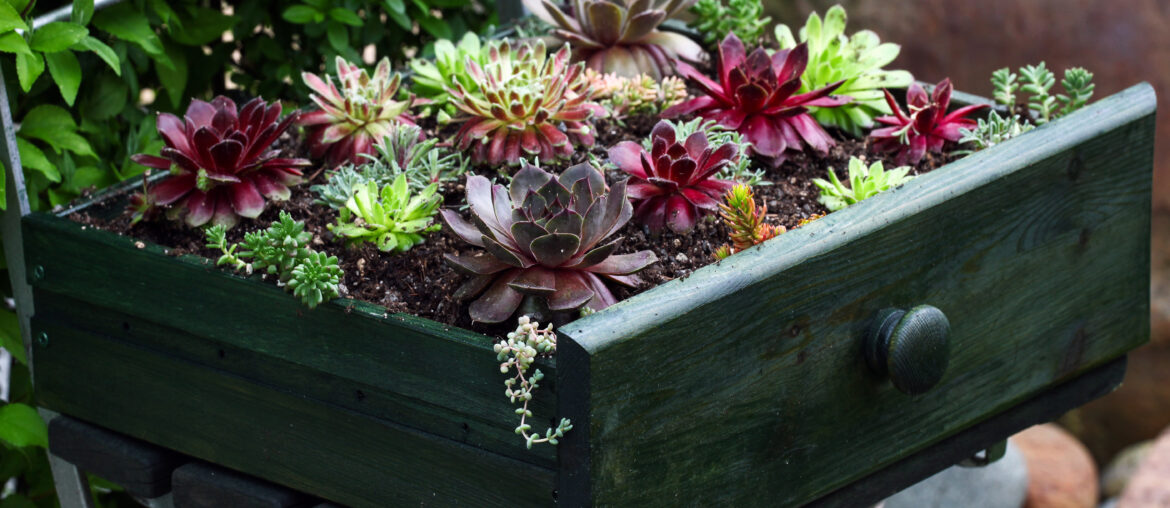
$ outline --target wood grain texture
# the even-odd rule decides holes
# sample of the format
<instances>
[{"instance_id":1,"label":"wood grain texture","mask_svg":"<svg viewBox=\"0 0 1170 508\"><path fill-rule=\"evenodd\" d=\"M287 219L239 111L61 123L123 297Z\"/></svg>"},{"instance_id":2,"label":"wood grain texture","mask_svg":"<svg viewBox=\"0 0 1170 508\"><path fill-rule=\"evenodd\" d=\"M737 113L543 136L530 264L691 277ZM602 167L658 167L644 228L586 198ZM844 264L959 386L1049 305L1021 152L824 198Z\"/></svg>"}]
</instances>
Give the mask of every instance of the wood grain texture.
<instances>
[{"instance_id":1,"label":"wood grain texture","mask_svg":"<svg viewBox=\"0 0 1170 508\"><path fill-rule=\"evenodd\" d=\"M276 485L233 471L205 463L197 462L179 468L174 471L174 490L172 499L176 508L305 508L316 505L318 501L308 495Z\"/></svg>"},{"instance_id":2,"label":"wood grain texture","mask_svg":"<svg viewBox=\"0 0 1170 508\"><path fill-rule=\"evenodd\" d=\"M232 374L69 326L42 316L33 317L33 333L48 333L49 345L37 349L44 360L37 372L39 404L220 465L350 506L441 505L503 506L551 504L555 480L555 471L441 438Z\"/></svg>"},{"instance_id":3,"label":"wood grain texture","mask_svg":"<svg viewBox=\"0 0 1170 508\"><path fill-rule=\"evenodd\" d=\"M668 502L699 505L750 504L793 505L809 502L1003 410L1052 385L1125 353L1148 339L1150 187L1155 100L1152 89L1144 83L992 149L980 152L752 249L563 327L559 362L560 412L587 430L587 442L567 439L561 453L584 471L562 471L561 492L572 496L571 504L630 505ZM952 364L939 386L925 395L910 398L867 371L861 351L863 332L879 309L931 304L945 312L951 323Z\"/></svg>"},{"instance_id":4,"label":"wood grain texture","mask_svg":"<svg viewBox=\"0 0 1170 508\"><path fill-rule=\"evenodd\" d=\"M513 431L518 419L504 393L503 381L489 337L404 314L386 314L385 308L352 300L335 300L310 311L275 285L234 275L193 256L166 256L163 248L149 243L138 249L133 240L42 213L26 217L24 231L30 265L43 266L44 278L33 281L38 301L55 307L37 312L168 353L362 412L369 411L419 429L547 467L555 466L555 451L550 446L528 451ZM540 367L548 380L537 392L532 411L552 419L555 405L555 365L545 361Z\"/></svg>"},{"instance_id":5,"label":"wood grain texture","mask_svg":"<svg viewBox=\"0 0 1170 508\"><path fill-rule=\"evenodd\" d=\"M146 499L157 498L171 491L171 473L189 459L180 454L68 416L61 415L53 419L48 425L50 452L85 471L99 476L123 487L132 495Z\"/></svg>"}]
</instances>

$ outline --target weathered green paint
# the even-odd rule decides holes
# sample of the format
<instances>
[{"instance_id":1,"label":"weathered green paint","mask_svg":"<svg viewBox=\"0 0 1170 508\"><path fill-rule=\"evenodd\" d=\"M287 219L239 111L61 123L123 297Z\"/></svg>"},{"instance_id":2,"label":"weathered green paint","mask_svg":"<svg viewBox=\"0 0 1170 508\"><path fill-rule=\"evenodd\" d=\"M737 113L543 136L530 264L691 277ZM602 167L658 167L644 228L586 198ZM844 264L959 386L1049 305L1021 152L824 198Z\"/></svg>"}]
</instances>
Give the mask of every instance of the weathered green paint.
<instances>
[{"instance_id":1,"label":"weathered green paint","mask_svg":"<svg viewBox=\"0 0 1170 508\"><path fill-rule=\"evenodd\" d=\"M1151 86L1141 84L1022 137L964 159L752 249L561 328L559 353L559 405L576 426L562 445L561 493L575 500L602 505L637 506L667 502L714 506L745 502L787 506L809 502L1003 410L1063 380L1125 353L1148 339L1150 198L1155 99ZM886 307L907 308L922 304L936 305L950 320L952 357L942 383L923 396L909 397L869 371L862 355L864 332L877 312Z\"/></svg>"},{"instance_id":2,"label":"weathered green paint","mask_svg":"<svg viewBox=\"0 0 1170 508\"><path fill-rule=\"evenodd\" d=\"M33 333L46 333L52 338L49 346L39 349L38 396L43 405L169 448L351 506L378 506L419 504L487 506L551 504L555 471L413 430L399 424L277 388L256 381L63 324L55 315L33 317Z\"/></svg>"},{"instance_id":3,"label":"weathered green paint","mask_svg":"<svg viewBox=\"0 0 1170 508\"><path fill-rule=\"evenodd\" d=\"M358 406L412 427L548 467L555 466L555 451L547 447L530 452L513 432L518 419L504 393L503 380L487 337L404 314L386 315L384 308L353 300L336 300L311 311L274 285L237 276L190 255L176 259L154 244L137 248L134 240L44 214L33 214L25 220L24 234L30 261L44 267L44 277L34 282L37 304L55 305L54 313L82 328L137 343L183 359L195 361L334 404L356 404L359 389L365 398ZM550 383L538 391L533 412L550 417L554 414L555 366L542 365ZM217 357L220 350L234 353L226 360Z\"/></svg>"}]
</instances>

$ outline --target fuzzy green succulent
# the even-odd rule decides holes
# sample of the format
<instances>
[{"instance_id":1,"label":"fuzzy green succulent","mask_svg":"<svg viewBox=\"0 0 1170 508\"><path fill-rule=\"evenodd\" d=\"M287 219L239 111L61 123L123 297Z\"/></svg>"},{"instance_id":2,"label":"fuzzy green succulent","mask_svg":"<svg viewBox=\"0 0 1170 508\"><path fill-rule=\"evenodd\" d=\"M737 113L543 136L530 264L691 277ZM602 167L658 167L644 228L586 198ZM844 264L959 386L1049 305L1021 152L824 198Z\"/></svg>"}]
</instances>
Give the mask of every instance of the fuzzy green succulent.
<instances>
[{"instance_id":1,"label":"fuzzy green succulent","mask_svg":"<svg viewBox=\"0 0 1170 508\"><path fill-rule=\"evenodd\" d=\"M845 10L839 5L828 9L823 20L814 12L810 15L804 27L799 30L799 42L787 25L776 25L775 34L781 50L794 48L800 42L808 42L808 65L801 79L802 86L797 93L804 93L844 80L843 84L835 90L834 94L852 97L853 101L845 105L831 108L811 107L814 118L823 125L838 127L857 137L862 136L862 131L873 126L875 117L892 113L884 99L883 89L908 87L914 78L908 71L881 69L896 58L901 46L891 43L881 43L879 37L872 31L862 30L848 37L844 35L847 19Z\"/></svg>"},{"instance_id":2,"label":"fuzzy green succulent","mask_svg":"<svg viewBox=\"0 0 1170 508\"><path fill-rule=\"evenodd\" d=\"M454 89L457 83L470 92L478 91L478 84L466 71L466 61L469 59L482 66L486 63L487 51L478 34L469 31L456 43L446 39L435 41L434 48L435 55L433 60L420 58L411 61L410 66L413 72L411 90L415 95L433 102L425 108L427 112L437 112L437 119L440 124L446 124L457 111L454 106L448 104L450 97L447 89Z\"/></svg>"},{"instance_id":3,"label":"fuzzy green succulent","mask_svg":"<svg viewBox=\"0 0 1170 508\"><path fill-rule=\"evenodd\" d=\"M217 261L218 266L230 266L236 270L251 274L257 271L274 276L309 308L314 308L325 300L339 296L339 283L343 273L336 257L313 251L308 246L312 240L312 234L305 231L304 222L296 221L287 212L281 211L278 220L266 229L246 233L243 242L236 244L229 244L226 239L226 227L220 224L205 229L206 247L220 250L222 254Z\"/></svg>"},{"instance_id":4,"label":"fuzzy green succulent","mask_svg":"<svg viewBox=\"0 0 1170 508\"><path fill-rule=\"evenodd\" d=\"M442 197L437 194L437 184L431 184L418 193L411 193L405 174L399 174L391 184L380 187L376 182L368 182L363 186L356 187L353 194L341 210L337 224L328 226L334 234L352 244L373 241L379 250L404 252L424 241L424 234L439 230L439 225L434 223L434 216L442 202Z\"/></svg>"},{"instance_id":5,"label":"fuzzy green succulent","mask_svg":"<svg viewBox=\"0 0 1170 508\"><path fill-rule=\"evenodd\" d=\"M1013 115L1001 117L993 109L986 119L978 119L975 128L962 128L958 131L962 136L957 143L971 145L973 149L953 152L957 155L965 155L994 146L1036 128L1034 125L1024 122L1019 115Z\"/></svg>"},{"instance_id":6,"label":"fuzzy green succulent","mask_svg":"<svg viewBox=\"0 0 1170 508\"><path fill-rule=\"evenodd\" d=\"M712 45L718 43L729 33L735 33L745 44L752 45L758 44L772 18L765 15L761 0L729 0L725 3L721 0L699 0L690 10L695 17L690 25L702 34L706 43Z\"/></svg>"},{"instance_id":7,"label":"fuzzy green succulent","mask_svg":"<svg viewBox=\"0 0 1170 508\"><path fill-rule=\"evenodd\" d=\"M814 179L813 183L820 189L819 201L831 211L836 211L866 199L886 190L900 186L914 177L908 175L910 167L904 166L885 171L882 162L878 161L868 167L861 159L854 157L850 159L848 168L850 187L844 187L831 168L828 170L829 180Z\"/></svg>"}]
</instances>

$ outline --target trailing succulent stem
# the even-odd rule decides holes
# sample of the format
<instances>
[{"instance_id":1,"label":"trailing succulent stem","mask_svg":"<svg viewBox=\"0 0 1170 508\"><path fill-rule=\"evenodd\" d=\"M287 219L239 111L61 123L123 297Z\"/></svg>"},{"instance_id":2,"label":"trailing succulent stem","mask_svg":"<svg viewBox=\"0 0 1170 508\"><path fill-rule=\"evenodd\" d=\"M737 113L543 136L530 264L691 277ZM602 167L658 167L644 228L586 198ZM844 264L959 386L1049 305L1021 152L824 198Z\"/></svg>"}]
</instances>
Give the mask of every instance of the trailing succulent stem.
<instances>
[{"instance_id":1,"label":"trailing succulent stem","mask_svg":"<svg viewBox=\"0 0 1170 508\"><path fill-rule=\"evenodd\" d=\"M848 168L850 187L845 187L837 177L831 167L828 171L829 181L814 178L813 182L820 190L819 201L831 211L836 211L866 199L886 190L900 186L914 177L908 175L911 168L904 166L885 171L882 162L878 161L868 167L861 159L854 157L850 159Z\"/></svg>"},{"instance_id":2,"label":"trailing succulent stem","mask_svg":"<svg viewBox=\"0 0 1170 508\"><path fill-rule=\"evenodd\" d=\"M765 222L767 208L763 205L757 208L751 186L740 184L734 187L723 196L724 202L719 205L721 211L720 216L731 230L729 234L732 244L723 246L715 251L714 256L718 259L723 259L735 253L773 238L786 231L783 226L774 226Z\"/></svg>"},{"instance_id":3,"label":"trailing succulent stem","mask_svg":"<svg viewBox=\"0 0 1170 508\"><path fill-rule=\"evenodd\" d=\"M342 272L336 257L313 251L308 247L313 236L304 230L304 223L293 219L287 212L281 211L278 220L267 229L246 233L243 242L229 244L226 239L227 226L216 224L205 229L206 247L220 250L222 254L217 261L217 266L227 266L250 275L255 271L273 275L309 308L314 308L325 300L337 297Z\"/></svg>"},{"instance_id":4,"label":"trailing succulent stem","mask_svg":"<svg viewBox=\"0 0 1170 508\"><path fill-rule=\"evenodd\" d=\"M556 336L551 323L544 329L539 329L539 322L531 320L528 316L520 316L516 330L508 334L506 339L494 345L493 349L500 363L500 372L506 374L514 368L516 373L505 381L506 394L514 405L519 400L522 404L515 412L521 419L514 432L523 437L529 450L535 444L546 443L557 446L559 438L573 428L568 418L562 418L556 428L548 428L542 438L539 433L530 433L531 426L525 419L533 417L533 413L527 408L533 397L533 392L543 378L543 373L537 368L529 377L525 375L538 356L552 356L556 351Z\"/></svg>"}]
</instances>

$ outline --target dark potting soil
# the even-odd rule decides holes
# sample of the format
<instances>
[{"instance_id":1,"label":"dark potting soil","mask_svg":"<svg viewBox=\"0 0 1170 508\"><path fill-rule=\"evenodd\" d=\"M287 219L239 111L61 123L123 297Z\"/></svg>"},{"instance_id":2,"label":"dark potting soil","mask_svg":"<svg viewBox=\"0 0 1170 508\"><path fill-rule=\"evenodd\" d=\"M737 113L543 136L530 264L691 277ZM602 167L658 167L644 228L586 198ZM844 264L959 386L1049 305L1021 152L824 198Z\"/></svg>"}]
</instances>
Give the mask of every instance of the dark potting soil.
<instances>
[{"instance_id":1,"label":"dark potting soil","mask_svg":"<svg viewBox=\"0 0 1170 508\"><path fill-rule=\"evenodd\" d=\"M443 259L443 254L476 250L444 230L428 235L424 243L403 254L379 252L372 244L351 247L335 241L327 226L337 222L337 211L312 203L315 195L308 187L323 180L323 174L314 181L294 188L290 200L268 208L256 221L244 221L228 233L229 242L240 242L245 232L265 228L284 210L306 224L306 230L314 235L312 248L337 256L345 275L340 289L341 295L387 307L389 312L402 312L495 335L507 333L514 325L507 322L497 326L472 325L464 302L453 301L452 296L465 278L451 269ZM867 143L830 130L837 143L826 156L809 152L791 155L780 167L767 169L766 178L773 184L754 188L758 200L767 206L767 221L793 230L801 220L828 212L817 200L819 193L811 179L824 177L831 166L845 182L847 162L852 155L871 161L883 158L869 152ZM623 238L618 254L651 249L660 260L639 274L645 283L636 288L613 287L616 296L623 299L673 279L687 276L714 261L713 252L728 241L728 228L713 214L701 219L693 232L679 235L668 230L655 236L631 221L617 234ZM109 214L110 209L125 207L125 200L115 198L70 215L69 219L167 247L172 255L193 254L216 260L220 252L205 247L204 233L159 215L131 226L128 214ZM579 149L570 161L543 166L552 172L594 158L606 161L606 148L625 140L641 141L658 121L654 115L626 118L623 125L605 119L597 123L597 142L592 149ZM447 207L460 207L466 192L461 183L441 189ZM926 157L911 173L923 174L958 157ZM606 177L612 184L626 176L612 167ZM281 144L289 152L303 151L285 139ZM490 168L476 168L475 173L492 176ZM318 172L312 167L305 175Z\"/></svg>"}]
</instances>

